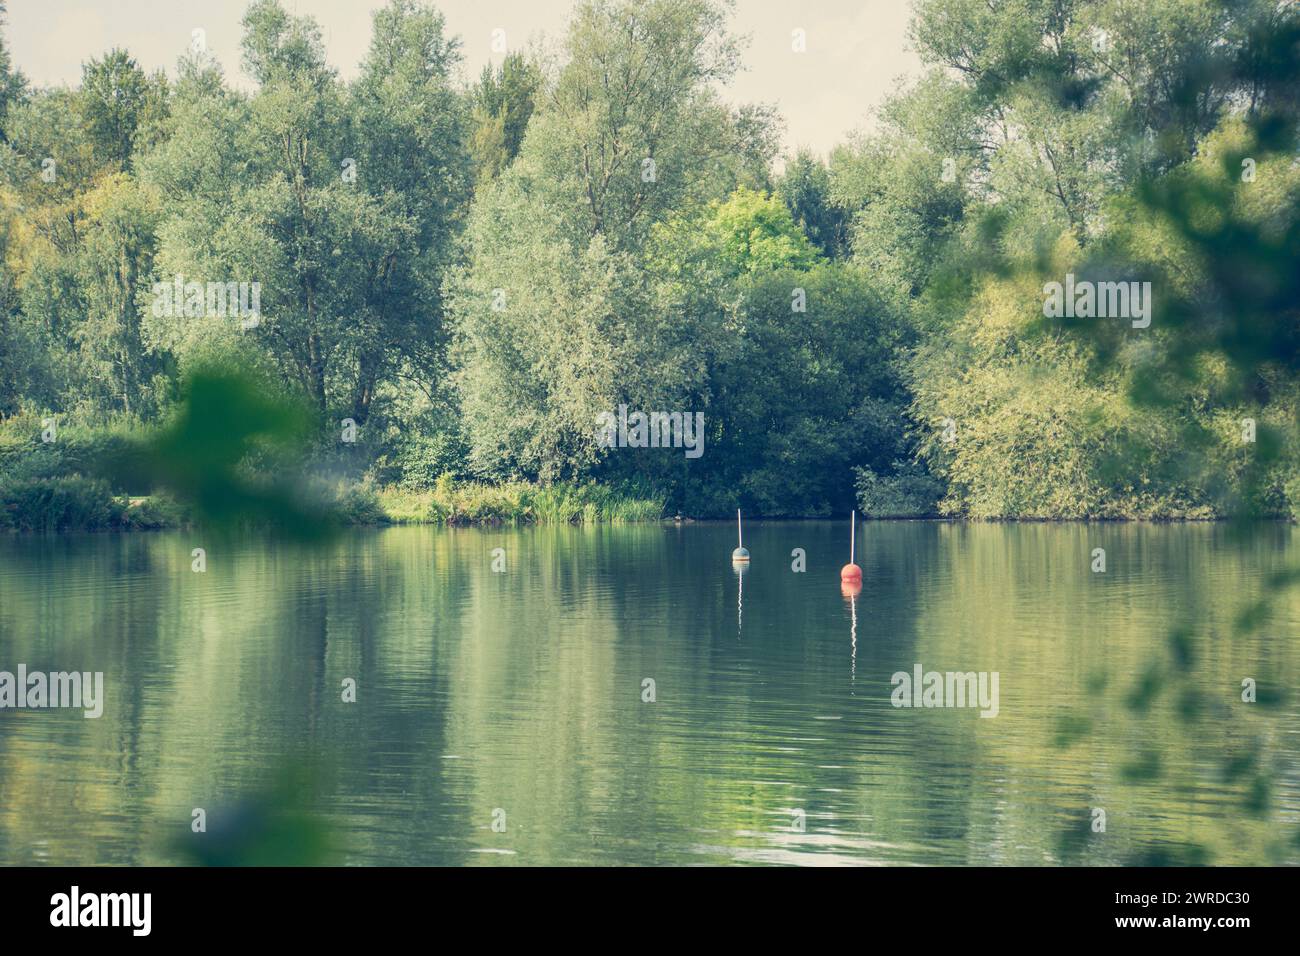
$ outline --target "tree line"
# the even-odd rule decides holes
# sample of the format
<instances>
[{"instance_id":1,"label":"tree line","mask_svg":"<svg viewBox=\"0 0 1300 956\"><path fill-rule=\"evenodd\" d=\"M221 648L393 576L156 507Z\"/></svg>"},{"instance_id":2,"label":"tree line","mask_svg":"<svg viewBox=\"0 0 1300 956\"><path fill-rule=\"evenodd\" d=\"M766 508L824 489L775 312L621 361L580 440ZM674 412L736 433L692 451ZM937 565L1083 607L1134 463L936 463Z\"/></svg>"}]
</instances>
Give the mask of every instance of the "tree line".
<instances>
[{"instance_id":1,"label":"tree line","mask_svg":"<svg viewBox=\"0 0 1300 956\"><path fill-rule=\"evenodd\" d=\"M318 24L272 0L253 0L243 18L242 64L252 90L235 88L198 37L171 76L145 73L125 49L87 60L77 88L34 88L0 42L0 485L73 473L89 464L41 447L42 421L105 436L174 423L196 373L233 366L311 419L311 468L355 482L417 490L456 480L633 487L684 514L828 515L856 506L872 517L947 515L1014 518L1288 516L1300 506L1300 465L1295 456L1300 239L1296 120L1300 11L1268 0L916 0L910 34L926 71L884 103L874 125L823 156L778 156L780 118L771 106L730 104L722 92L741 65L742 43L728 31L729 5L715 0L582 0L554 43L511 52L467 86L460 82L461 46L433 4L393 0L374 14L370 51L351 80L328 64ZM619 407L704 414L704 455L602 445L596 421ZM1151 321L1047 314L1045 287L1078 281L1150 283ZM241 322L199 295L195 308L159 307L160 289L257 284L258 315Z\"/></svg>"}]
</instances>

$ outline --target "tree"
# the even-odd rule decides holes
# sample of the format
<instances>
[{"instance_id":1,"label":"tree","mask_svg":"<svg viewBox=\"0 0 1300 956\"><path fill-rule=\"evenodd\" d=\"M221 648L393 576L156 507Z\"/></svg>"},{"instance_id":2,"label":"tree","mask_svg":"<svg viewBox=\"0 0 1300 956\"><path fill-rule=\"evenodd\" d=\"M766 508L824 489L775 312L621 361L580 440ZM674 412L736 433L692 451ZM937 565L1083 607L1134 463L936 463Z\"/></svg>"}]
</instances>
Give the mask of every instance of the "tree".
<instances>
[{"instance_id":1,"label":"tree","mask_svg":"<svg viewBox=\"0 0 1300 956\"><path fill-rule=\"evenodd\" d=\"M18 343L37 347L40 361L29 360L22 394L46 407L79 414L86 421L99 421L114 415L148 418L159 410L166 388L158 378L165 366L160 356L154 354L142 336L141 307L151 283L158 209L155 199L124 174L113 174L74 198L67 207L68 229L52 237L36 231L28 236L21 288L13 293L22 313L12 321Z\"/></svg>"},{"instance_id":2,"label":"tree","mask_svg":"<svg viewBox=\"0 0 1300 956\"><path fill-rule=\"evenodd\" d=\"M808 269L819 259L818 252L795 222L790 213L777 198L742 186L725 202L711 204L700 239L710 248L723 265L738 274L754 274L780 269Z\"/></svg>"},{"instance_id":3,"label":"tree","mask_svg":"<svg viewBox=\"0 0 1300 956\"><path fill-rule=\"evenodd\" d=\"M472 151L478 179L494 178L511 163L518 153L542 87L542 75L539 67L516 51L507 55L498 69L486 64L477 84L471 92L473 107Z\"/></svg>"},{"instance_id":4,"label":"tree","mask_svg":"<svg viewBox=\"0 0 1300 956\"><path fill-rule=\"evenodd\" d=\"M1262 437L1294 415L1290 371L1293 271L1284 267L1293 244L1293 204L1281 199L1290 178L1272 158L1295 143L1295 16L1268 4L1163 0L1140 6L1107 2L994 4L921 2L913 32L927 55L955 75L934 75L888 106L886 133L842 157L837 186L859 205L853 241L856 256L883 262L904 279L926 339L911 365L914 418L926 462L949 481L948 510L988 517L1177 516L1279 511L1284 500L1274 438L1260 438L1248 470L1236 421L1259 418ZM1157 292L1151 327L1138 333L1125 321L1045 321L1043 283L1069 274L1085 281L1146 279ZM923 184L945 150L953 161L946 185L960 214L937 218ZM1242 171L1247 157L1269 177L1263 190L1247 185ZM1243 121L1259 135L1232 137L1228 127ZM955 441L940 440L942 420L953 420ZM934 129L934 116L963 118Z\"/></svg>"},{"instance_id":5,"label":"tree","mask_svg":"<svg viewBox=\"0 0 1300 956\"><path fill-rule=\"evenodd\" d=\"M737 502L759 515L828 515L849 509L854 499L854 465L867 465L882 474L893 474L896 462L908 454L904 414L907 399L894 357L909 339L905 324L864 274L843 264L819 264L808 270L756 271L742 281L735 345L720 357L710 380L711 398L706 414L711 445L684 484L679 504L691 514L726 515ZM796 301L807 311L794 311Z\"/></svg>"},{"instance_id":6,"label":"tree","mask_svg":"<svg viewBox=\"0 0 1300 956\"><path fill-rule=\"evenodd\" d=\"M156 242L155 233L160 214L156 195L141 189L135 181L120 174L108 178L86 197L87 221L84 240L76 257L74 266L82 315L72 331L77 359L78 396L100 413L117 413L148 420L161 409L166 393L164 358L149 349L141 333L141 303L148 301Z\"/></svg>"},{"instance_id":7,"label":"tree","mask_svg":"<svg viewBox=\"0 0 1300 956\"><path fill-rule=\"evenodd\" d=\"M735 44L723 33L724 8L699 0L656 0L647 4L602 1L581 4L566 37L567 59L531 121L520 153L498 179L480 185L468 231L470 263L455 283L458 381L473 464L482 474L520 474L545 480L589 472L599 460L595 416L625 401L647 408L700 407L719 315L693 313L684 321L675 289L657 274L650 240L659 225L723 199L741 182L757 185L771 153L761 114L722 107L712 86L730 76L735 64Z\"/></svg>"},{"instance_id":8,"label":"tree","mask_svg":"<svg viewBox=\"0 0 1300 956\"><path fill-rule=\"evenodd\" d=\"M16 204L12 192L0 181L0 340L6 344L0 351L0 417L11 415L19 411L24 402L42 396L42 371L47 363L43 343L21 311L16 278L20 269L24 243L19 236L24 224L16 212Z\"/></svg>"},{"instance_id":9,"label":"tree","mask_svg":"<svg viewBox=\"0 0 1300 956\"><path fill-rule=\"evenodd\" d=\"M988 173L979 115L974 111L969 92L945 75L933 72L902 96L887 102L881 111L880 129L874 136L858 137L832 153L829 170L831 198L835 205L844 210L853 258L875 271L909 297L919 294L927 285L948 244L962 227L967 204L980 197Z\"/></svg>"},{"instance_id":10,"label":"tree","mask_svg":"<svg viewBox=\"0 0 1300 956\"><path fill-rule=\"evenodd\" d=\"M736 114L719 103L714 86L728 81L737 68L738 46L725 32L725 7L707 0L655 0L647 4L619 0L594 0L580 5L570 25L566 46L569 58L534 122L535 134L529 137L536 182L555 201L577 211L564 217L574 242L584 242L599 233L615 252L640 247L653 225L678 208L724 196L738 181L758 185L771 153L741 112Z\"/></svg>"},{"instance_id":11,"label":"tree","mask_svg":"<svg viewBox=\"0 0 1300 956\"><path fill-rule=\"evenodd\" d=\"M5 126L6 114L10 105L18 101L24 94L26 82L22 74L12 69L11 58L2 30L0 30L0 147L8 142ZM0 1L0 28L4 25L5 4Z\"/></svg>"},{"instance_id":12,"label":"tree","mask_svg":"<svg viewBox=\"0 0 1300 956\"><path fill-rule=\"evenodd\" d=\"M405 0L399 0L376 12L372 47L349 97L350 140L357 163L357 184L386 222L403 223L402 229L375 234L364 255L360 300L352 315L357 327L349 360L356 368L348 410L358 423L366 422L379 389L401 373L431 385L445 376L446 329L443 279L456 254L455 243L462 228L470 194L471 169L468 151L468 119L450 80L459 61L459 43L445 37L445 19L431 7Z\"/></svg>"},{"instance_id":13,"label":"tree","mask_svg":"<svg viewBox=\"0 0 1300 956\"><path fill-rule=\"evenodd\" d=\"M204 281L259 283L264 321L243 333L230 322L159 321L152 335L180 353L205 348L203 341L238 336L258 343L323 416L333 411L364 424L383 390L400 373L431 377L443 348L441 278L451 256L469 181L462 105L448 84L458 56L455 43L444 38L442 16L414 0L394 0L375 14L372 47L355 84L345 89L325 60L318 27L308 18L290 17L276 0L257 0L245 15L244 60L260 87L249 99L228 93L212 77L211 68L196 62L181 72L170 136L144 164L145 178L164 192L172 214L161 226L160 274Z\"/></svg>"},{"instance_id":14,"label":"tree","mask_svg":"<svg viewBox=\"0 0 1300 956\"><path fill-rule=\"evenodd\" d=\"M845 252L847 236L847 223L844 211L832 198L830 173L826 165L809 152L801 150L787 166L777 185L778 193L789 209L795 221L827 258L837 258Z\"/></svg>"},{"instance_id":15,"label":"tree","mask_svg":"<svg viewBox=\"0 0 1300 956\"><path fill-rule=\"evenodd\" d=\"M159 122L166 110L167 82L161 72L148 78L125 50L113 49L101 59L93 59L84 64L79 98L86 130L90 138L96 163L101 166L113 165L120 169L129 169L137 138L145 126Z\"/></svg>"},{"instance_id":16,"label":"tree","mask_svg":"<svg viewBox=\"0 0 1300 956\"><path fill-rule=\"evenodd\" d=\"M100 170L95 160L93 145L81 122L75 94L65 89L39 91L10 107L6 124L11 150L8 166L10 182L27 221L37 236L64 253L72 251L78 242L79 196L92 185Z\"/></svg>"}]
</instances>

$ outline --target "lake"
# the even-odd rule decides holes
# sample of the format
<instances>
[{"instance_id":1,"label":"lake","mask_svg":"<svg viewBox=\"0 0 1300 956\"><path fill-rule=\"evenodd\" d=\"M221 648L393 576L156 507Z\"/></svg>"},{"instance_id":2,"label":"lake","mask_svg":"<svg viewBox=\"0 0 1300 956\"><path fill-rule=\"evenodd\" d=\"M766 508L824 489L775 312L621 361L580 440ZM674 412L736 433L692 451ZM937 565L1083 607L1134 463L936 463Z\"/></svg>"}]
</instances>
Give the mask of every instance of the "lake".
<instances>
[{"instance_id":1,"label":"lake","mask_svg":"<svg viewBox=\"0 0 1300 956\"><path fill-rule=\"evenodd\" d=\"M1278 595L1271 619L1239 628L1237 613L1265 592L1267 575L1300 562L1295 529L1261 524L1239 539L1227 525L871 523L859 527L860 596L842 596L838 568L848 560L847 522L756 522L745 526L752 567L733 570L734 527L721 523L504 529L396 528L351 532L314 549L252 535L216 539L200 532L0 538L0 670L104 672L103 716L88 720L80 709L0 709L0 864L62 864L323 862L345 864L908 864L1300 863L1299 590ZM894 675L930 671L997 675L997 713L974 706L897 707ZM205 548L206 571L192 571L192 548ZM807 571L791 570L802 548Z\"/></svg>"}]
</instances>

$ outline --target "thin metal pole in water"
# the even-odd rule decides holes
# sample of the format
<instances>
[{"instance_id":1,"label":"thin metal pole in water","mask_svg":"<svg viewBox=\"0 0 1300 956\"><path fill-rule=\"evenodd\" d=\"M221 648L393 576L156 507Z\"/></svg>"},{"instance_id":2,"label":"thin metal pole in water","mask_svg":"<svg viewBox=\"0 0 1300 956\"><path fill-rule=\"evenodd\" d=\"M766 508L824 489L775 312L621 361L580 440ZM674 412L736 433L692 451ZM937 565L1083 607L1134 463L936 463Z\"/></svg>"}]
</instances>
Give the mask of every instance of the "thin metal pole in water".
<instances>
[{"instance_id":1,"label":"thin metal pole in water","mask_svg":"<svg viewBox=\"0 0 1300 956\"><path fill-rule=\"evenodd\" d=\"M738 537L738 547L743 548L743 538L741 526L741 513L739 508L737 511Z\"/></svg>"},{"instance_id":2,"label":"thin metal pole in water","mask_svg":"<svg viewBox=\"0 0 1300 956\"><path fill-rule=\"evenodd\" d=\"M851 512L851 551L850 564L855 564L855 522L856 512L855 510Z\"/></svg>"}]
</instances>

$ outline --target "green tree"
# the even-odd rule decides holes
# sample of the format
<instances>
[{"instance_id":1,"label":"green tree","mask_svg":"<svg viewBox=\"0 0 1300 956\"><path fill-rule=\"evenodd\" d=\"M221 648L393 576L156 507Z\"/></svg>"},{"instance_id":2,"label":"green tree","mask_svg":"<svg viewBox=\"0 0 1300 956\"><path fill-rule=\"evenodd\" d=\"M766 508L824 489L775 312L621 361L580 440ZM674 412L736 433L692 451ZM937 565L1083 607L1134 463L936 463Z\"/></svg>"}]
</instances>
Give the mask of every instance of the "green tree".
<instances>
[{"instance_id":1,"label":"green tree","mask_svg":"<svg viewBox=\"0 0 1300 956\"><path fill-rule=\"evenodd\" d=\"M148 301L156 242L155 231L161 215L156 198L127 176L119 175L108 178L86 198L87 220L84 239L75 259L74 267L81 313L71 335L77 357L78 397L98 413L119 413L138 418L152 418L160 409L166 393L164 360L146 345L141 333L141 304Z\"/></svg>"},{"instance_id":2,"label":"green tree","mask_svg":"<svg viewBox=\"0 0 1300 956\"><path fill-rule=\"evenodd\" d=\"M701 238L724 265L738 273L760 273L780 268L807 269L819 259L817 250L798 226L788 210L776 197L742 186L725 202L712 204Z\"/></svg>"},{"instance_id":3,"label":"green tree","mask_svg":"<svg viewBox=\"0 0 1300 956\"><path fill-rule=\"evenodd\" d=\"M450 80L459 61L459 42L445 37L445 18L431 7L408 0L399 0L376 12L373 40L359 79L349 92L350 141L357 164L357 184L380 216L375 233L363 251L359 301L352 311L355 328L347 361L355 366L348 411L359 424L367 421L378 392L400 375L433 384L445 376L447 339L443 279L456 254L454 245L461 230L470 196L471 169L468 148L468 118ZM400 229L379 229L389 221L402 224Z\"/></svg>"},{"instance_id":4,"label":"green tree","mask_svg":"<svg viewBox=\"0 0 1300 956\"><path fill-rule=\"evenodd\" d=\"M659 0L646 4L601 1L579 6L566 39L567 61L532 119L520 153L500 177L480 186L467 235L471 258L457 285L458 381L473 466L484 474L517 474L548 479L583 473L599 461L595 415L624 401L646 408L671 408L702 400L719 319L717 312L683 314L679 287L661 282L649 241L659 226L728 196L739 183L761 185L773 146L761 112L726 108L714 90L735 68L736 47L723 31L725 7L697 0Z\"/></svg>"},{"instance_id":5,"label":"green tree","mask_svg":"<svg viewBox=\"0 0 1300 956\"><path fill-rule=\"evenodd\" d=\"M904 413L907 400L895 358L909 337L905 324L867 278L849 265L823 263L805 271L778 270L755 273L741 281L735 345L720 357L710 379L711 397L705 412L710 444L687 478L678 504L692 514L728 515L737 502L760 515L827 515L849 510L854 499L854 465L865 465L887 475L908 452Z\"/></svg>"},{"instance_id":6,"label":"green tree","mask_svg":"<svg viewBox=\"0 0 1300 956\"><path fill-rule=\"evenodd\" d=\"M38 238L45 240L61 253L70 253L79 242L78 223L81 217L79 196L91 187L101 170L95 159L93 145L82 123L75 93L64 89L38 91L10 106L6 122L12 152L7 163L10 182L24 217Z\"/></svg>"},{"instance_id":7,"label":"green tree","mask_svg":"<svg viewBox=\"0 0 1300 956\"><path fill-rule=\"evenodd\" d=\"M113 165L120 169L129 169L138 137L145 127L160 121L166 108L167 82L161 72L149 78L124 50L114 49L100 59L93 59L84 64L79 98L86 131L90 138L96 163L101 166Z\"/></svg>"},{"instance_id":8,"label":"green tree","mask_svg":"<svg viewBox=\"0 0 1300 956\"><path fill-rule=\"evenodd\" d=\"M228 321L213 323L163 317L150 332L160 344L183 357L238 338L262 351L307 395L317 411L367 421L375 403L399 375L428 378L436 369L443 347L441 285L470 181L463 108L448 79L458 59L456 44L443 36L443 18L424 3L394 0L376 13L371 50L354 85L346 88L326 62L318 28L309 18L292 17L274 0L257 0L245 15L244 60L260 87L248 98L225 91L212 65L195 61L182 69L168 138L144 163L144 176L169 199L159 258L161 277L182 273L190 280L259 282L264 321L245 333Z\"/></svg>"},{"instance_id":9,"label":"green tree","mask_svg":"<svg viewBox=\"0 0 1300 956\"><path fill-rule=\"evenodd\" d=\"M493 178L511 163L520 150L524 136L542 90L542 75L539 67L519 53L515 52L507 55L495 71L490 64L485 66L478 82L471 92L473 111L472 151L478 179Z\"/></svg>"},{"instance_id":10,"label":"green tree","mask_svg":"<svg viewBox=\"0 0 1300 956\"><path fill-rule=\"evenodd\" d=\"M47 408L76 413L81 420L99 422L115 414L146 418L157 412L166 388L158 379L164 365L142 337L141 308L151 283L158 209L155 200L124 174L116 174L76 197L72 229L76 242L63 249L41 236L32 240L32 261L25 270L18 298L23 318L15 320L20 342L39 343L41 361L32 364L27 373L27 396Z\"/></svg>"},{"instance_id":11,"label":"green tree","mask_svg":"<svg viewBox=\"0 0 1300 956\"><path fill-rule=\"evenodd\" d=\"M925 336L910 366L913 420L926 462L949 482L947 510L984 516L1179 515L1225 513L1253 499L1266 510L1279 507L1278 475L1247 491L1230 418L1253 406L1263 421L1285 417L1285 378L1258 364L1260 342L1226 355L1189 329L1219 327L1194 307L1199 322L1180 323L1172 309L1141 334L1114 321L1078 328L1043 321L1042 285L1069 272L1094 278L1151 279L1162 303L1238 301L1248 291L1206 285L1223 262L1254 281L1279 250L1252 242L1253 263L1222 249L1203 258L1166 210L1185 202L1229 216L1238 207L1227 184L1240 191L1240 167L1211 190L1189 187L1208 150L1224 150L1211 134L1233 114L1254 115L1295 95L1277 68L1278 25L1294 17L1269 3L1165 0L1139 6L1107 0L1035 0L990 4L969 0L921 0L911 30L923 57L938 69L884 107L878 129L831 157L832 192L852 214L853 257L890 281ZM1275 298L1249 326L1264 332L1287 313ZM1256 383L1248 394L1225 387L1235 366ZM1162 394L1158 406L1132 401L1142 389ZM956 441L940 441L943 420L955 423ZM1154 200L1171 189L1183 190L1178 202ZM1261 404L1265 392L1276 393L1279 408ZM1286 207L1274 206L1275 221L1290 221ZM1242 242L1259 221L1240 224Z\"/></svg>"},{"instance_id":12,"label":"green tree","mask_svg":"<svg viewBox=\"0 0 1300 956\"><path fill-rule=\"evenodd\" d=\"M833 199L830 171L826 165L810 152L801 150L787 166L777 185L778 193L805 234L828 258L837 258L845 252L847 237L847 218L844 211Z\"/></svg>"},{"instance_id":13,"label":"green tree","mask_svg":"<svg viewBox=\"0 0 1300 956\"><path fill-rule=\"evenodd\" d=\"M537 133L528 137L537 184L554 200L577 210L563 215L574 242L584 242L599 233L615 252L641 247L653 225L681 207L725 196L736 183L762 184L772 147L749 119L751 111L732 111L720 103L715 87L730 80L738 65L738 47L725 32L726 7L708 0L656 0L646 4L617 0L595 0L580 5L569 27L566 45L568 59L544 108L533 121Z\"/></svg>"},{"instance_id":14,"label":"green tree","mask_svg":"<svg viewBox=\"0 0 1300 956\"><path fill-rule=\"evenodd\" d=\"M22 74L12 68L11 57L2 30L0 30L0 147L8 141L5 126L5 118L10 104L16 102L24 93L26 82ZM5 3L0 2L0 29L4 26Z\"/></svg>"},{"instance_id":15,"label":"green tree","mask_svg":"<svg viewBox=\"0 0 1300 956\"><path fill-rule=\"evenodd\" d=\"M979 194L981 180L987 178L980 120L970 104L970 94L952 78L938 72L929 74L909 92L886 103L881 112L880 131L871 136L857 138L832 153L829 171L832 201L845 212L853 257L911 297L925 289L948 244L962 227L967 204Z\"/></svg>"},{"instance_id":16,"label":"green tree","mask_svg":"<svg viewBox=\"0 0 1300 956\"><path fill-rule=\"evenodd\" d=\"M17 413L25 402L42 396L41 373L47 363L43 344L21 310L17 276L22 266L20 262L24 244L17 234L23 229L23 222L16 212L12 191L0 181L0 340L6 344L0 351L0 417Z\"/></svg>"}]
</instances>

